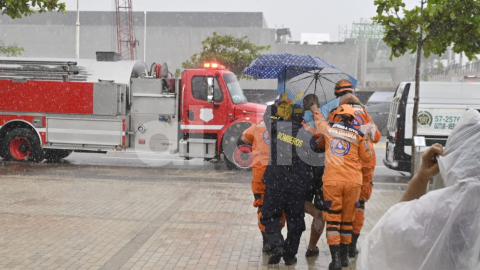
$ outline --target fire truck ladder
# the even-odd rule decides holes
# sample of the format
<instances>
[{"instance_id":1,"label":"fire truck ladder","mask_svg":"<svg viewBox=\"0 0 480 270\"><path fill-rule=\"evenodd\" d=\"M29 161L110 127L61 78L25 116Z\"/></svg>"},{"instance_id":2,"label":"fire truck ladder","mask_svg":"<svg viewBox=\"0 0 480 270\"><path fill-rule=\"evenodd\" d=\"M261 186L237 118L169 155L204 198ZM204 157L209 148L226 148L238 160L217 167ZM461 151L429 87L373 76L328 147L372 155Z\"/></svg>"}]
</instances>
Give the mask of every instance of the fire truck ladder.
<instances>
[{"instance_id":1,"label":"fire truck ladder","mask_svg":"<svg viewBox=\"0 0 480 270\"><path fill-rule=\"evenodd\" d=\"M138 40L135 40L134 33L133 17L132 6L132 0L115 0L116 8L117 37L117 42L118 50L123 60L135 60L135 47L139 44Z\"/></svg>"},{"instance_id":2,"label":"fire truck ladder","mask_svg":"<svg viewBox=\"0 0 480 270\"><path fill-rule=\"evenodd\" d=\"M17 80L35 79L36 80L57 80L70 81L71 77L69 76L79 74L78 70L71 70L71 68L76 66L78 62L70 61L45 61L41 60L37 61L33 60L12 60L0 59L0 78L5 78Z\"/></svg>"}]
</instances>

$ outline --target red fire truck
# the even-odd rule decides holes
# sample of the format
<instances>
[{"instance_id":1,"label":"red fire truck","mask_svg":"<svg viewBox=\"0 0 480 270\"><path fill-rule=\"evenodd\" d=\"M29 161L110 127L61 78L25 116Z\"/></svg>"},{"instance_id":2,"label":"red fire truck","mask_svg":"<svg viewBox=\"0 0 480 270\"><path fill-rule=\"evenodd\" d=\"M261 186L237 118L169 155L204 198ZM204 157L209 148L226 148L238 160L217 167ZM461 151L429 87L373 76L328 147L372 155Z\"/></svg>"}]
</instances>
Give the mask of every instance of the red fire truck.
<instances>
[{"instance_id":1,"label":"red fire truck","mask_svg":"<svg viewBox=\"0 0 480 270\"><path fill-rule=\"evenodd\" d=\"M45 159L63 159L73 152L88 152L105 153L109 151L127 151L176 154L186 158L220 159L222 153L228 169L248 170L252 165L251 148L246 145L237 146L237 139L245 129L263 117L265 106L248 102L235 75L216 63L205 63L203 68L185 70L178 81L170 76L166 65L155 64L149 69L142 61L120 61L114 53L98 52L97 60L81 59L77 60L16 58L0 58L0 157L8 160L40 162Z\"/></svg>"}]
</instances>

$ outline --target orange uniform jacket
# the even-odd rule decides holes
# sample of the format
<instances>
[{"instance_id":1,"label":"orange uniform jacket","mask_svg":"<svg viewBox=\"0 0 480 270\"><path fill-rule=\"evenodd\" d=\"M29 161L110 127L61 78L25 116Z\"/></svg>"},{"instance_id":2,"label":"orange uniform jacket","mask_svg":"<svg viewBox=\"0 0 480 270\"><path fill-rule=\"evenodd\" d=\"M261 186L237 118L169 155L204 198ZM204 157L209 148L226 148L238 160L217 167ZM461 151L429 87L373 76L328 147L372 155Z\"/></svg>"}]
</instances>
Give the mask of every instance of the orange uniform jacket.
<instances>
[{"instance_id":1,"label":"orange uniform jacket","mask_svg":"<svg viewBox=\"0 0 480 270\"><path fill-rule=\"evenodd\" d=\"M252 190L254 194L263 194L265 189L265 185L262 181L263 174L269 162L270 154L270 137L265 124L263 120L258 123L251 126L242 133L242 140L246 143L252 145L253 155L253 164L252 168L254 172L254 175L252 183Z\"/></svg>"},{"instance_id":2,"label":"orange uniform jacket","mask_svg":"<svg viewBox=\"0 0 480 270\"><path fill-rule=\"evenodd\" d=\"M334 181L352 182L362 185L362 165L359 161L370 162L372 155L370 147L365 136L351 125L347 123L338 123L329 125L317 110L315 113L315 122L318 131L324 135L322 139L325 147L326 157L326 166L323 178L323 182Z\"/></svg>"},{"instance_id":3,"label":"orange uniform jacket","mask_svg":"<svg viewBox=\"0 0 480 270\"><path fill-rule=\"evenodd\" d=\"M251 126L243 132L242 136L242 140L246 143L252 145L253 153L253 164L259 163L259 162L263 165L268 165L270 153L270 137L265 124L263 120L258 123Z\"/></svg>"},{"instance_id":4,"label":"orange uniform jacket","mask_svg":"<svg viewBox=\"0 0 480 270\"><path fill-rule=\"evenodd\" d=\"M359 130L361 126L370 123L375 124L372 120L368 113L362 106L358 105L350 105L354 108L355 114L355 118L353 124L354 128ZM374 144L370 144L370 148L372 151L372 157L369 162L365 162L361 161L362 165L362 167L375 167L376 165L376 157L373 145ZM368 140L369 143L378 143L381 137L381 133L377 128L374 138L371 139L373 140ZM335 111L334 111L330 113L329 118L329 122L334 122L334 117Z\"/></svg>"}]
</instances>

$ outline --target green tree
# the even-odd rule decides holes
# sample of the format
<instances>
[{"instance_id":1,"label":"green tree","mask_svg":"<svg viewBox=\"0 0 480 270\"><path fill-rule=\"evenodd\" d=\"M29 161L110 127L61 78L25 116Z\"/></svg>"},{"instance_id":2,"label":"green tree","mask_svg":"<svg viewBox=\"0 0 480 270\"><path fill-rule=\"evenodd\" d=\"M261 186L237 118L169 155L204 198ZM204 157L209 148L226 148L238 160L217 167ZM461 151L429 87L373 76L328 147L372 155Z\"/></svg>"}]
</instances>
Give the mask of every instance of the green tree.
<instances>
[{"instance_id":1,"label":"green tree","mask_svg":"<svg viewBox=\"0 0 480 270\"><path fill-rule=\"evenodd\" d=\"M181 73L182 73L180 68L177 68L175 71L175 77L176 79L180 79L181 75Z\"/></svg>"},{"instance_id":2,"label":"green tree","mask_svg":"<svg viewBox=\"0 0 480 270\"><path fill-rule=\"evenodd\" d=\"M59 3L58 4L59 0L34 0L30 1L26 0L4 0L0 2L0 6L1 14L9 16L13 19L17 19L23 16L27 16L37 12L42 13L49 11L65 12L65 3ZM2 42L0 42L0 55L9 56L20 56L25 50L21 47L14 45L7 46Z\"/></svg>"},{"instance_id":3,"label":"green tree","mask_svg":"<svg viewBox=\"0 0 480 270\"><path fill-rule=\"evenodd\" d=\"M20 56L24 51L24 49L25 48L14 45L6 46L1 40L0 43L0 55L5 56L11 57Z\"/></svg>"},{"instance_id":4,"label":"green tree","mask_svg":"<svg viewBox=\"0 0 480 270\"><path fill-rule=\"evenodd\" d=\"M182 68L186 69L193 68L197 68L205 62L209 62L213 61L226 66L231 71L236 74L239 78L243 77L242 72L252 61L260 56L262 52L269 50L271 46L260 46L249 41L247 36L236 38L231 35L220 35L216 32L213 32L213 35L202 41L202 50L199 54L195 54L188 60L182 63Z\"/></svg>"},{"instance_id":5,"label":"green tree","mask_svg":"<svg viewBox=\"0 0 480 270\"><path fill-rule=\"evenodd\" d=\"M408 11L403 0L374 0L377 7L377 15L372 20L384 26L384 36L383 40L391 49L390 59L404 55L408 50L412 54L416 53L415 83L415 95L412 122L412 166L415 161L415 148L413 137L417 135L417 125L420 79L420 70L422 51L426 59L432 54L442 55L451 44L455 53L464 52L469 59L474 59L476 54L480 53L480 1L476 0L420 0L419 5Z\"/></svg>"},{"instance_id":6,"label":"green tree","mask_svg":"<svg viewBox=\"0 0 480 270\"><path fill-rule=\"evenodd\" d=\"M42 13L49 11L54 11L65 12L65 3L59 3L59 0L4 0L0 2L1 15L6 15L14 19L20 18L23 16L27 16L37 12Z\"/></svg>"}]
</instances>

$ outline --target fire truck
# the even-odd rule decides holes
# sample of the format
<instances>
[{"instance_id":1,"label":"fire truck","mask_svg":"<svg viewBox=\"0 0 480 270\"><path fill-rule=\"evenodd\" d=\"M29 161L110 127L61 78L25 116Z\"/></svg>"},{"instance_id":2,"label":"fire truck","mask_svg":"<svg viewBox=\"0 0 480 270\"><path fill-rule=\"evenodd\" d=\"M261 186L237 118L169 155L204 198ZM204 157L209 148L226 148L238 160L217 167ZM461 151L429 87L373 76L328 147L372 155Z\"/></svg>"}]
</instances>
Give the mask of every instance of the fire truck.
<instances>
[{"instance_id":1,"label":"fire truck","mask_svg":"<svg viewBox=\"0 0 480 270\"><path fill-rule=\"evenodd\" d=\"M249 170L252 164L251 146L236 143L244 130L261 119L266 106L248 102L235 75L217 63L204 63L202 68L184 70L179 80L171 77L166 64L154 64L149 68L142 61L118 59L118 53L97 52L97 59L80 59L76 60L60 59L0 58L0 157L7 160L40 162L45 159L63 159L73 152L84 152L105 153L111 151L134 151L139 153L178 154L186 159L201 158L208 160L219 160L222 156L228 169Z\"/></svg>"}]
</instances>

